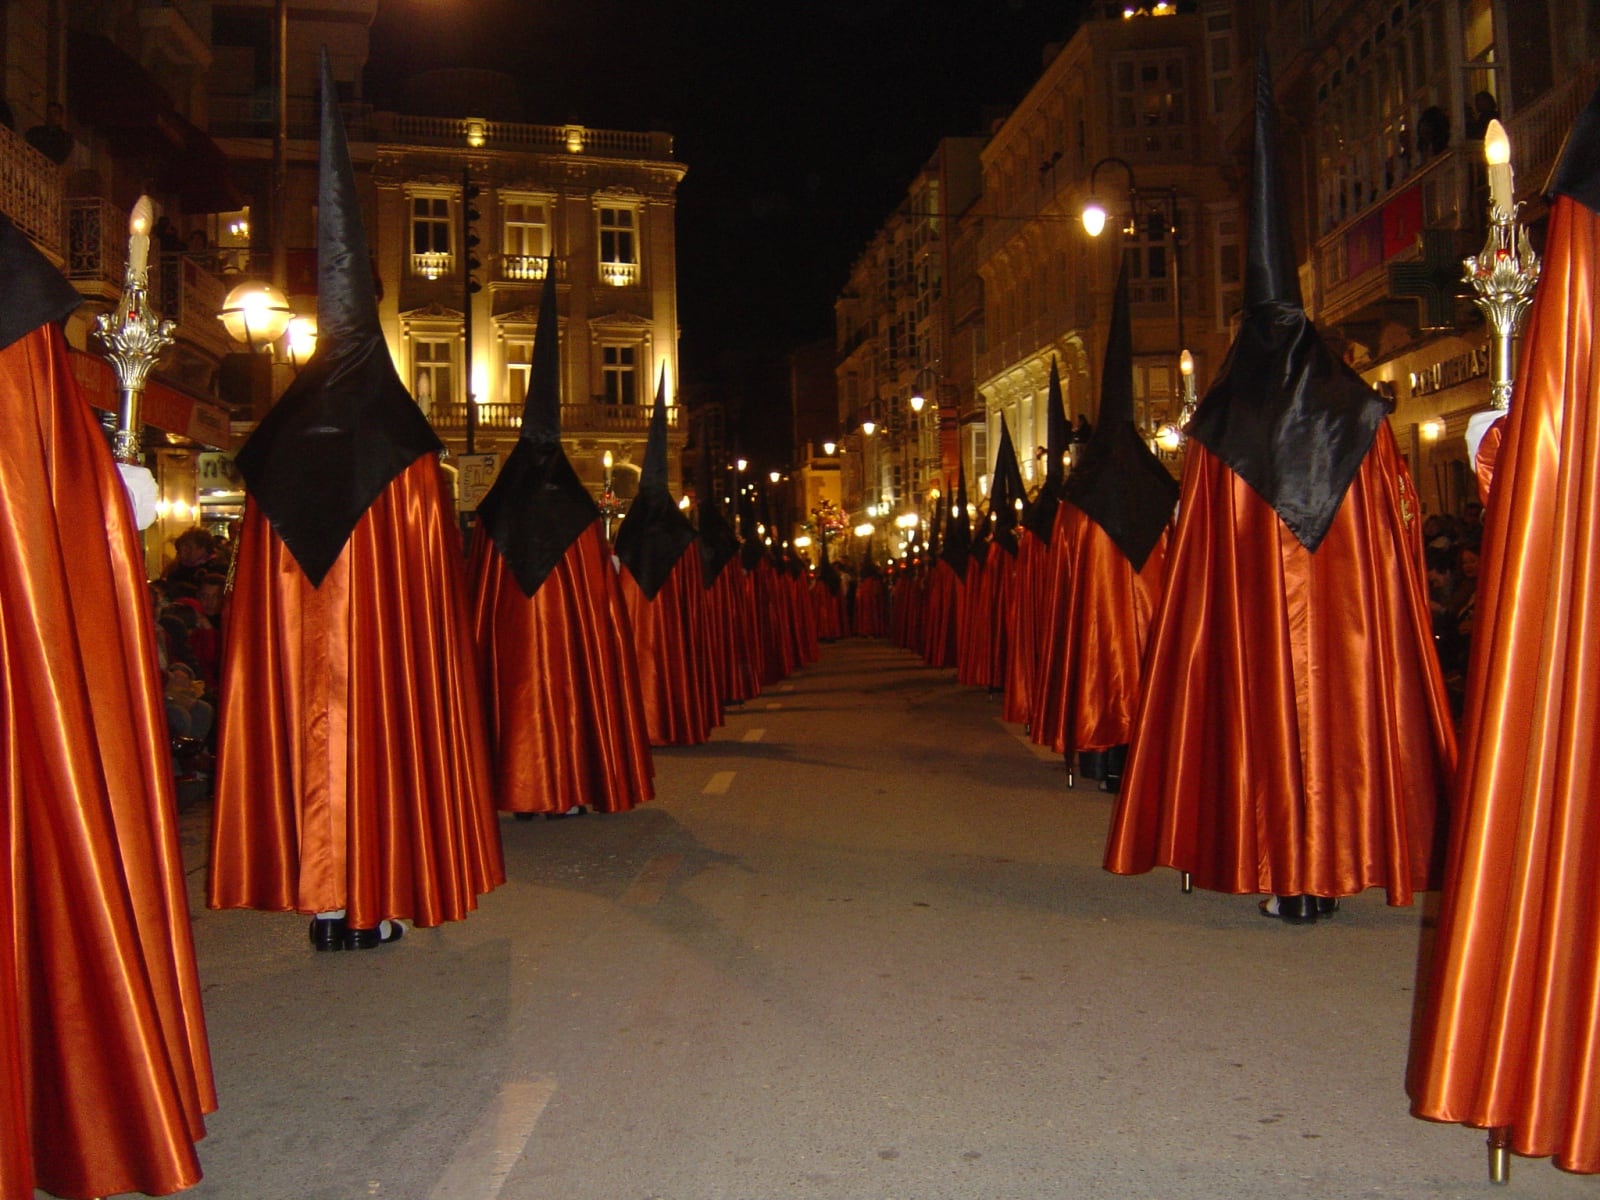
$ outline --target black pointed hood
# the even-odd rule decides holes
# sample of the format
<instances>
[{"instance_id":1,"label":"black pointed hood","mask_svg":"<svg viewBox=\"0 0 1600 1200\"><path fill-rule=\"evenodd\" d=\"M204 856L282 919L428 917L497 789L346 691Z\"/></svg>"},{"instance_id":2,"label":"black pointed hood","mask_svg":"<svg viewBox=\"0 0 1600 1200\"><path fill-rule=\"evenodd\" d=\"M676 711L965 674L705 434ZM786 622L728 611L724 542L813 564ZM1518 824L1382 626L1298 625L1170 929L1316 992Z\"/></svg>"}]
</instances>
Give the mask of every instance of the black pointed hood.
<instances>
[{"instance_id":1,"label":"black pointed hood","mask_svg":"<svg viewBox=\"0 0 1600 1200\"><path fill-rule=\"evenodd\" d=\"M1141 570L1171 518L1180 488L1140 435L1134 420L1133 371L1134 362L1126 260L1124 260L1115 292L1101 383L1101 402L1095 429L1078 463L1063 485L1063 496L1098 524L1117 546L1136 571Z\"/></svg>"},{"instance_id":2,"label":"black pointed hood","mask_svg":"<svg viewBox=\"0 0 1600 1200\"><path fill-rule=\"evenodd\" d=\"M1391 405L1330 350L1303 309L1277 164L1274 106L1270 76L1264 52L1258 60L1254 151L1244 320L1232 348L1186 431L1251 486L1274 510L1308 551L1317 549Z\"/></svg>"},{"instance_id":3,"label":"black pointed hood","mask_svg":"<svg viewBox=\"0 0 1600 1200\"><path fill-rule=\"evenodd\" d=\"M525 595L532 596L580 535L601 516L597 505L569 462L560 439L560 406L559 324L553 262L547 265L536 332L528 395L525 401L520 435L494 484L478 506L479 519Z\"/></svg>"},{"instance_id":4,"label":"black pointed hood","mask_svg":"<svg viewBox=\"0 0 1600 1200\"><path fill-rule=\"evenodd\" d=\"M68 316L82 302L79 293L4 213L0 211L0 350L5 349L35 329Z\"/></svg>"},{"instance_id":5,"label":"black pointed hood","mask_svg":"<svg viewBox=\"0 0 1600 1200\"><path fill-rule=\"evenodd\" d=\"M944 524L940 558L951 566L958 578L965 578L972 543L967 491L963 460L958 463L957 483L954 495L947 502L948 510Z\"/></svg>"},{"instance_id":6,"label":"black pointed hood","mask_svg":"<svg viewBox=\"0 0 1600 1200\"><path fill-rule=\"evenodd\" d=\"M881 578L882 572L873 559L870 541L868 547L862 558L858 574L860 578Z\"/></svg>"},{"instance_id":7,"label":"black pointed hood","mask_svg":"<svg viewBox=\"0 0 1600 1200\"><path fill-rule=\"evenodd\" d=\"M1047 543L1051 537L1065 474L1064 459L1072 438L1072 432L1066 414L1057 360L1052 356L1047 397L1047 443L1044 479L1039 491L1023 517L1023 525Z\"/></svg>"},{"instance_id":8,"label":"black pointed hood","mask_svg":"<svg viewBox=\"0 0 1600 1200\"><path fill-rule=\"evenodd\" d=\"M667 413L664 369L659 381L637 495L631 503L616 537L616 556L626 566L648 600L654 598L696 536L693 526L671 497L668 485Z\"/></svg>"},{"instance_id":9,"label":"black pointed hood","mask_svg":"<svg viewBox=\"0 0 1600 1200\"><path fill-rule=\"evenodd\" d=\"M994 480L991 485L990 510L993 523L992 538L1001 549L1014 556L1018 548L1016 533L1019 522L1017 500L1025 498L1025 489L1014 445L1007 423L1002 415L1000 443L994 466Z\"/></svg>"},{"instance_id":10,"label":"black pointed hood","mask_svg":"<svg viewBox=\"0 0 1600 1200\"><path fill-rule=\"evenodd\" d=\"M1545 197L1552 198L1558 195L1567 195L1592 211L1600 213L1600 90L1596 91L1585 108L1580 112L1567 136L1544 190Z\"/></svg>"},{"instance_id":11,"label":"black pointed hood","mask_svg":"<svg viewBox=\"0 0 1600 1200\"><path fill-rule=\"evenodd\" d=\"M322 108L318 226L318 337L316 351L237 455L237 464L252 497L311 583L319 585L371 504L417 458L444 448L395 371L379 323L371 264L337 96L325 49L322 58Z\"/></svg>"}]
</instances>

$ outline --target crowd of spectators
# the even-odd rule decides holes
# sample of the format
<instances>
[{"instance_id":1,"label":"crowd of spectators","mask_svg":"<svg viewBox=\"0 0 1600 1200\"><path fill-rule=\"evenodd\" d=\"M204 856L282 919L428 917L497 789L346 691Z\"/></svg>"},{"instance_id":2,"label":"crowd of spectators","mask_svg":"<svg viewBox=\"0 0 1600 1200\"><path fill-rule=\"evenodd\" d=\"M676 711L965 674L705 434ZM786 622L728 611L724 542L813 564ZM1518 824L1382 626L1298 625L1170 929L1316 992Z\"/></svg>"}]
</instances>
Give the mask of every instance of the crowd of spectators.
<instances>
[{"instance_id":1,"label":"crowd of spectators","mask_svg":"<svg viewBox=\"0 0 1600 1200\"><path fill-rule=\"evenodd\" d=\"M1474 621L1482 524L1482 506L1474 501L1466 506L1460 516L1434 514L1425 519L1423 529L1425 564L1434 640L1452 706L1459 717Z\"/></svg>"},{"instance_id":2,"label":"crowd of spectators","mask_svg":"<svg viewBox=\"0 0 1600 1200\"><path fill-rule=\"evenodd\" d=\"M183 532L175 541L175 558L151 585L158 657L165 684L165 705L178 781L208 784L214 759L214 722L220 662L224 591L230 549L227 542L196 526Z\"/></svg>"}]
</instances>

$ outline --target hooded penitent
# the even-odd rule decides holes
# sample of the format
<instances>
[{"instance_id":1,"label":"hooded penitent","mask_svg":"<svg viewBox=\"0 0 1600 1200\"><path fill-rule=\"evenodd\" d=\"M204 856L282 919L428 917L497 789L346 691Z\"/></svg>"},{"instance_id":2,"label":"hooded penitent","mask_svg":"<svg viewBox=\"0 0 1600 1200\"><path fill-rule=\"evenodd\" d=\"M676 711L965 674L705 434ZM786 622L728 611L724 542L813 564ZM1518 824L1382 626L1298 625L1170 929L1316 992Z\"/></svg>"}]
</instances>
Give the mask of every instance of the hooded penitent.
<instances>
[{"instance_id":1,"label":"hooded penitent","mask_svg":"<svg viewBox=\"0 0 1600 1200\"><path fill-rule=\"evenodd\" d=\"M638 489L616 537L616 554L622 565L622 586L634 637L649 738L653 745L689 745L704 742L721 718L719 694L707 645L706 599L700 554L690 552L697 534L669 493L667 475L667 414L664 373L657 392Z\"/></svg>"},{"instance_id":2,"label":"hooded penitent","mask_svg":"<svg viewBox=\"0 0 1600 1200\"><path fill-rule=\"evenodd\" d=\"M963 460L958 466L958 482L953 494L947 489L942 516L940 546L926 582L923 600L922 654L928 665L935 667L957 666L962 612L963 586L969 564L971 545L971 533L964 465Z\"/></svg>"},{"instance_id":3,"label":"hooded penitent","mask_svg":"<svg viewBox=\"0 0 1600 1200\"><path fill-rule=\"evenodd\" d=\"M760 691L759 652L752 583L743 565L739 539L714 499L710 458L702 452L698 474L697 528L704 580L707 590L706 605L711 639L715 652L719 700L725 705L743 702L756 696Z\"/></svg>"},{"instance_id":4,"label":"hooded penitent","mask_svg":"<svg viewBox=\"0 0 1600 1200\"><path fill-rule=\"evenodd\" d=\"M1596 1006L1600 953L1595 936L1595 880L1600 873L1600 794L1592 774L1600 727L1594 643L1600 620L1600 565L1594 550L1600 534L1600 361L1594 339L1600 315L1600 98L1598 93L1579 117L1546 190L1550 203L1543 262L1488 508L1448 860L1428 988L1420 1000L1408 1080L1417 1116L1503 1130L1503 1141L1518 1155L1551 1156L1563 1170L1600 1173L1600 1020Z\"/></svg>"},{"instance_id":5,"label":"hooded penitent","mask_svg":"<svg viewBox=\"0 0 1600 1200\"><path fill-rule=\"evenodd\" d=\"M988 548L981 570L970 567L967 582L967 621L957 679L970 686L998 689L1004 684L1008 660L1008 639L1017 569L1018 503L1024 498L1024 485L1008 425L1002 416L1000 438L994 464L986 521Z\"/></svg>"},{"instance_id":6,"label":"hooded penitent","mask_svg":"<svg viewBox=\"0 0 1600 1200\"><path fill-rule=\"evenodd\" d=\"M1050 584L1044 622L1045 661L1040 666L1040 688L1030 736L1066 756L1081 751L1114 751L1128 743L1139 701L1144 654L1152 616L1160 595L1167 535L1178 485L1139 434L1134 422L1133 386L1134 352L1126 265L1124 261L1114 295L1101 384L1101 402L1094 433L1064 484L1048 568Z\"/></svg>"},{"instance_id":7,"label":"hooded penitent","mask_svg":"<svg viewBox=\"0 0 1600 1200\"><path fill-rule=\"evenodd\" d=\"M471 551L475 633L494 761L498 808L509 812L557 814L585 807L608 813L629 809L652 798L652 764L630 625L599 511L568 460L560 438L559 323L553 261L547 263L528 392L518 441L479 509L479 523Z\"/></svg>"},{"instance_id":8,"label":"hooded penitent","mask_svg":"<svg viewBox=\"0 0 1600 1200\"><path fill-rule=\"evenodd\" d=\"M324 55L318 242L318 342L315 354L237 456L248 489L224 657L210 888L211 906L322 913L345 909L351 930L376 930L386 919L409 918L424 926L465 917L504 876L456 522L431 429L395 373L379 325L367 248L334 84Z\"/></svg>"},{"instance_id":9,"label":"hooded penitent","mask_svg":"<svg viewBox=\"0 0 1600 1200\"><path fill-rule=\"evenodd\" d=\"M31 1200L37 1187L56 1195L166 1194L195 1184L201 1175L193 1144L204 1136L203 1114L216 1107L179 847L171 759L139 531L97 418L75 384L59 322L79 304L78 294L8 219L0 213L0 583L0 685L5 765L0 777L0 826L8 847L0 860L0 1125L0 1200Z\"/></svg>"},{"instance_id":10,"label":"hooded penitent","mask_svg":"<svg viewBox=\"0 0 1600 1200\"><path fill-rule=\"evenodd\" d=\"M852 624L854 635L862 637L885 637L889 632L888 597L882 573L873 560L870 545L862 559L852 602Z\"/></svg>"},{"instance_id":11,"label":"hooded penitent","mask_svg":"<svg viewBox=\"0 0 1600 1200\"><path fill-rule=\"evenodd\" d=\"M1420 570L1420 506L1384 415L1385 402L1328 350L1300 304L1276 170L1271 83L1263 59L1258 74L1244 324L1190 428L1177 527L1167 556L1165 588L1151 635L1127 772L1113 818L1105 865L1124 874L1163 865L1189 872L1200 887L1236 893L1277 893L1281 912L1302 918L1319 910L1308 897L1333 898L1380 886L1397 905L1438 881L1438 807L1455 749Z\"/></svg>"},{"instance_id":12,"label":"hooded penitent","mask_svg":"<svg viewBox=\"0 0 1600 1200\"><path fill-rule=\"evenodd\" d=\"M833 641L850 634L848 598L844 591L842 576L828 554L827 538L819 532L820 560L811 589L811 598L818 638L822 641Z\"/></svg>"},{"instance_id":13,"label":"hooded penitent","mask_svg":"<svg viewBox=\"0 0 1600 1200\"><path fill-rule=\"evenodd\" d=\"M1072 437L1065 410L1057 361L1052 357L1047 394L1047 443L1042 486L1025 511L1018 533L1017 576L1014 588L1003 709L1004 720L1025 725L1031 722L1034 696L1046 651L1042 641L1048 586L1047 564L1056 520L1066 452Z\"/></svg>"}]
</instances>

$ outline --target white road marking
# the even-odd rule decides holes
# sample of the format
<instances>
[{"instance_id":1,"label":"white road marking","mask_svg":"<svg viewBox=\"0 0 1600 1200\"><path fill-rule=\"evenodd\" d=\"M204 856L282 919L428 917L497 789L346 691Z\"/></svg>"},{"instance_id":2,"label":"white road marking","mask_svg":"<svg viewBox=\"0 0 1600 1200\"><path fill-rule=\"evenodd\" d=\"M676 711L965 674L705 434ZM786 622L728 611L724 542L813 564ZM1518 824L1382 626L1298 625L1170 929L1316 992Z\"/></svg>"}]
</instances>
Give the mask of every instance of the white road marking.
<instances>
[{"instance_id":1,"label":"white road marking","mask_svg":"<svg viewBox=\"0 0 1600 1200\"><path fill-rule=\"evenodd\" d=\"M451 1159L427 1200L497 1200L511 1171L522 1156L534 1128L557 1088L555 1079L547 1078L506 1082Z\"/></svg>"},{"instance_id":2,"label":"white road marking","mask_svg":"<svg viewBox=\"0 0 1600 1200\"><path fill-rule=\"evenodd\" d=\"M782 703L774 701L766 704L766 709L771 710L778 710L782 708Z\"/></svg>"},{"instance_id":3,"label":"white road marking","mask_svg":"<svg viewBox=\"0 0 1600 1200\"><path fill-rule=\"evenodd\" d=\"M736 773L732 771L721 771L713 774L703 788L703 794L712 795L727 793L734 779Z\"/></svg>"},{"instance_id":4,"label":"white road marking","mask_svg":"<svg viewBox=\"0 0 1600 1200\"><path fill-rule=\"evenodd\" d=\"M766 732L764 728L753 728L746 731L741 739L744 742L760 742Z\"/></svg>"}]
</instances>

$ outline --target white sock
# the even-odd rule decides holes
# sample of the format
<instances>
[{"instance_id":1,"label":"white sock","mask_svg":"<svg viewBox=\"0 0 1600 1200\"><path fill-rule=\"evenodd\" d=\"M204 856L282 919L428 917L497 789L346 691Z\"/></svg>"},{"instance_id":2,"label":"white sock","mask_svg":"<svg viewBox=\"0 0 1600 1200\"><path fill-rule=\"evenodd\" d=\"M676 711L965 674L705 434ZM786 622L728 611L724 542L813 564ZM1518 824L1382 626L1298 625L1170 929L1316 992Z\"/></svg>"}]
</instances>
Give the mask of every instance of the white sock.
<instances>
[{"instance_id":1,"label":"white sock","mask_svg":"<svg viewBox=\"0 0 1600 1200\"><path fill-rule=\"evenodd\" d=\"M339 909L316 913L316 919L321 920L335 920L345 918L347 910L343 908Z\"/></svg>"}]
</instances>

